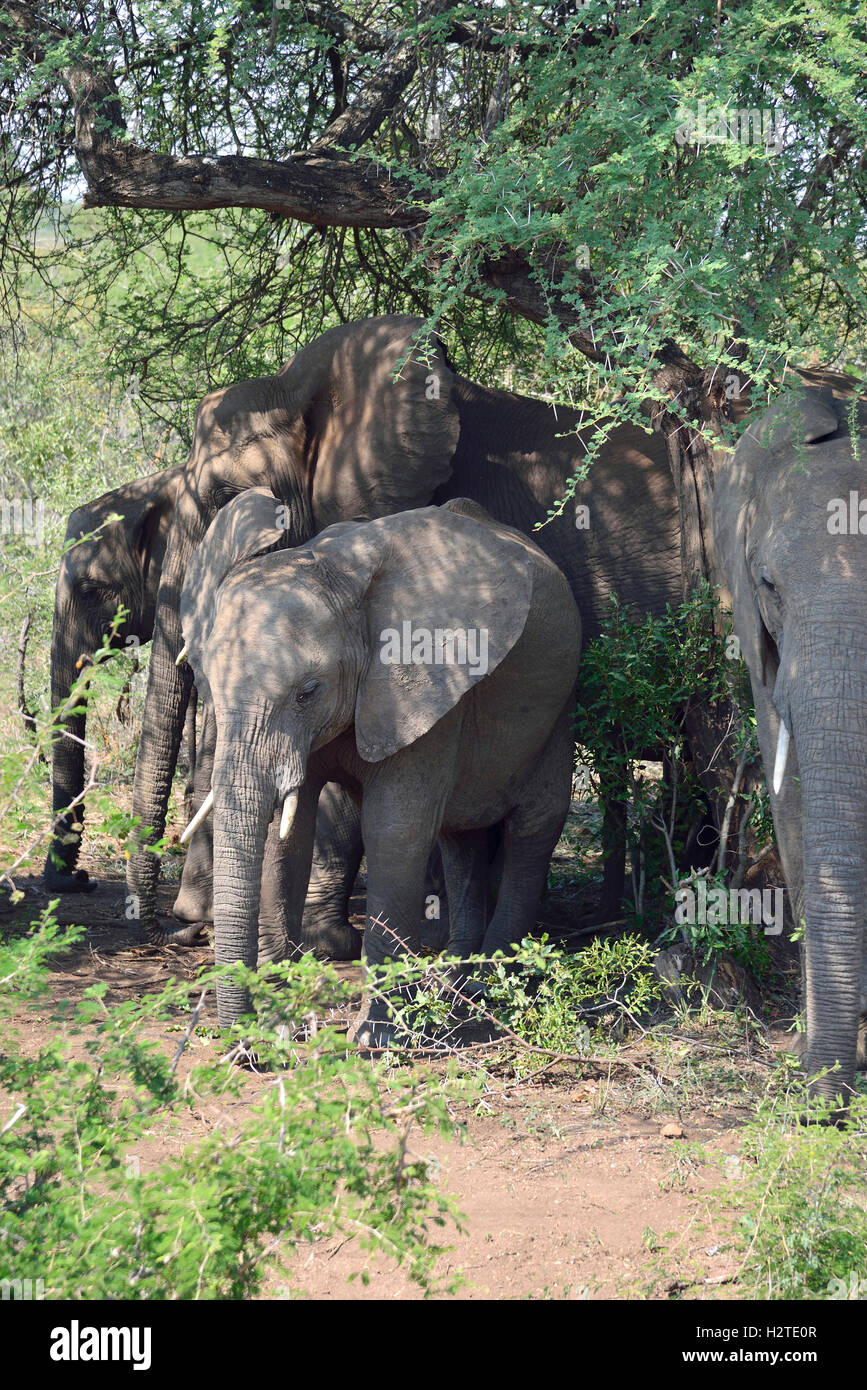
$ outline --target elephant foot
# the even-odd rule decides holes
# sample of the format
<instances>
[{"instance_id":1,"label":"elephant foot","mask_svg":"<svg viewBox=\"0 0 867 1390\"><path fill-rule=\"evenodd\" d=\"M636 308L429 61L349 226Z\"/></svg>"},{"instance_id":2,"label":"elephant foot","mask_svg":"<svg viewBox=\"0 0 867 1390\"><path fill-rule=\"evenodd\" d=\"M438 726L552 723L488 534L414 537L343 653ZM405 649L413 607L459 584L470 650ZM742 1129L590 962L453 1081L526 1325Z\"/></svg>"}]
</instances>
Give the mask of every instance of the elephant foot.
<instances>
[{"instance_id":1,"label":"elephant foot","mask_svg":"<svg viewBox=\"0 0 867 1390\"><path fill-rule=\"evenodd\" d=\"M488 983L484 978L477 975L468 975L460 966L449 976L448 985L456 997L456 1002L459 1006L463 1002L478 1003L484 1001L488 987Z\"/></svg>"},{"instance_id":2,"label":"elephant foot","mask_svg":"<svg viewBox=\"0 0 867 1390\"><path fill-rule=\"evenodd\" d=\"M221 1063L234 1066L244 1070L260 1074L271 1070L271 1065L261 1057L249 1040L241 1039L234 1043L227 1053L220 1059Z\"/></svg>"},{"instance_id":3,"label":"elephant foot","mask_svg":"<svg viewBox=\"0 0 867 1390\"><path fill-rule=\"evenodd\" d=\"M302 923L302 949L322 961L346 961L359 960L362 954L363 932L355 929L346 921L325 924L309 922L305 919Z\"/></svg>"},{"instance_id":4,"label":"elephant foot","mask_svg":"<svg viewBox=\"0 0 867 1390\"><path fill-rule=\"evenodd\" d=\"M361 1053L374 1053L394 1049L397 1030L393 1023L382 1020L366 1019L355 1026L354 1037L355 1045Z\"/></svg>"},{"instance_id":5,"label":"elephant foot","mask_svg":"<svg viewBox=\"0 0 867 1390\"><path fill-rule=\"evenodd\" d=\"M199 891L187 885L182 881L177 897L172 907L172 914L178 920L187 924L200 923L213 923L213 906L211 894L206 890Z\"/></svg>"},{"instance_id":6,"label":"elephant foot","mask_svg":"<svg viewBox=\"0 0 867 1390\"><path fill-rule=\"evenodd\" d=\"M189 947L195 944L207 925L203 922L196 922L175 929L163 930L156 921L146 922L139 921L136 925L135 935L137 944L163 948L168 946Z\"/></svg>"},{"instance_id":7,"label":"elephant foot","mask_svg":"<svg viewBox=\"0 0 867 1390\"><path fill-rule=\"evenodd\" d=\"M54 871L45 873L43 879L46 891L50 894L84 894L94 892L98 886L98 881L90 878L86 870L79 870L72 873L66 873Z\"/></svg>"}]
</instances>

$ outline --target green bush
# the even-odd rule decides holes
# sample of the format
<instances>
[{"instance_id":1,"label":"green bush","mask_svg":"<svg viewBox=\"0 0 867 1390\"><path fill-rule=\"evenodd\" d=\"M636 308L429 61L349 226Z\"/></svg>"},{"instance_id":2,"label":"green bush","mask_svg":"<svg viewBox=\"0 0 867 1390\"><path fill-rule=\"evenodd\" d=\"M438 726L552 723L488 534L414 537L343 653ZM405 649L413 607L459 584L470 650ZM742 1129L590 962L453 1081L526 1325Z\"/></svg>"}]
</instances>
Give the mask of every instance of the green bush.
<instances>
[{"instance_id":1,"label":"green bush","mask_svg":"<svg viewBox=\"0 0 867 1390\"><path fill-rule=\"evenodd\" d=\"M658 617L647 614L641 621L633 621L612 594L611 609L600 634L581 655L575 737L587 752L593 790L606 802L628 797L627 846L632 862L632 909L639 919L663 920L671 905L689 829L704 814L703 792L687 755L685 733L688 711L697 704L715 705L735 694L744 721L734 740L735 758L749 744L748 761L758 756L746 668L728 661L718 634L718 600L706 583L690 600ZM767 840L771 827L766 796L755 796L749 813L751 830L759 841ZM665 774L661 780L640 766L646 760L662 761Z\"/></svg>"},{"instance_id":2,"label":"green bush","mask_svg":"<svg viewBox=\"0 0 867 1390\"><path fill-rule=\"evenodd\" d=\"M738 1257L738 1286L742 1297L788 1300L858 1298L867 1297L867 1221L865 1139L867 1124L867 1096L855 1099L844 1124L798 1123L804 1119L822 1120L827 1109L804 1102L799 1090L794 1096L788 1090L761 1105L755 1117L743 1128L741 1158L727 1161L732 1179L718 1195L722 1207L735 1208L730 1230Z\"/></svg>"},{"instance_id":3,"label":"green bush","mask_svg":"<svg viewBox=\"0 0 867 1390\"><path fill-rule=\"evenodd\" d=\"M340 1234L394 1257L427 1292L457 1284L437 1281L433 1268L440 1250L431 1233L460 1220L453 1204L431 1182L426 1160L411 1155L407 1142L411 1128L453 1134L448 1081L423 1070L391 1071L348 1050L345 1037L328 1025L312 1029L310 1021L346 999L349 988L328 968L309 957L264 976L232 968L252 986L260 1020L244 1027L246 1054L269 1073L243 1123L231 1111L244 1090L245 1074L213 1048L210 1059L196 1063L182 1081L161 1043L146 1038L148 1025L193 1024L191 991L212 990L221 971L207 971L194 986L171 983L158 994L106 1009L104 984L93 985L60 1019L43 1013L46 1040L34 1052L24 1050L11 1035L8 1016L24 1000L44 1009L48 961L69 950L82 935L81 928L60 929L48 910L27 936L5 936L0 944L0 1008L6 1039L0 1062L0 1084L5 1098L0 1152L0 1279L42 1279L46 1297L79 1299L240 1298L255 1295L265 1273L303 1243ZM221 1108L222 1118L203 1142L145 1172L137 1161L136 1144L206 1100Z\"/></svg>"}]
</instances>

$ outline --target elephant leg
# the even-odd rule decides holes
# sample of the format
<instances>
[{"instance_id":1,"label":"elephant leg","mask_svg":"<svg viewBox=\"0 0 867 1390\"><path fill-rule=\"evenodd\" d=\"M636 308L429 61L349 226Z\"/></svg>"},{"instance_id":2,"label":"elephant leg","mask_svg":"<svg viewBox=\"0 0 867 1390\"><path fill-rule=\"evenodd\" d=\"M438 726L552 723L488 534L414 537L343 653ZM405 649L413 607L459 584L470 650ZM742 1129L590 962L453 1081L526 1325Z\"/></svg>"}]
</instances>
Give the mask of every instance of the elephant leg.
<instances>
[{"instance_id":1,"label":"elephant leg","mask_svg":"<svg viewBox=\"0 0 867 1390\"><path fill-rule=\"evenodd\" d=\"M451 930L446 876L443 855L438 842L431 851L426 874L424 894L424 913L420 930L421 947L424 951L437 953L445 949L450 939Z\"/></svg>"},{"instance_id":2,"label":"elephant leg","mask_svg":"<svg viewBox=\"0 0 867 1390\"><path fill-rule=\"evenodd\" d=\"M316 826L316 839L302 926L302 947L320 959L349 960L361 958L362 934L349 923L349 902L363 853L360 810L347 791L334 783L327 783L320 795Z\"/></svg>"},{"instance_id":3,"label":"elephant leg","mask_svg":"<svg viewBox=\"0 0 867 1390\"><path fill-rule=\"evenodd\" d=\"M505 818L503 836L503 865L497 904L483 941L484 955L490 955L499 950L507 951L530 933L535 923L541 897L545 887L550 859L563 828L571 801L572 763L571 705L567 705L523 790L520 802Z\"/></svg>"},{"instance_id":4,"label":"elephant leg","mask_svg":"<svg viewBox=\"0 0 867 1390\"><path fill-rule=\"evenodd\" d=\"M178 895L173 906L173 915L180 920L191 923L213 921L213 817L207 817L193 835L185 858ZM213 707L209 701L202 701L201 737L195 742L195 760L193 772L192 814L197 811L210 790L216 742L216 724Z\"/></svg>"},{"instance_id":5,"label":"elephant leg","mask_svg":"<svg viewBox=\"0 0 867 1390\"><path fill-rule=\"evenodd\" d=\"M449 908L450 929L448 943L449 954L465 957L479 952L484 938L487 921L488 833L484 829L464 832L444 832L439 837Z\"/></svg>"},{"instance_id":6,"label":"elephant leg","mask_svg":"<svg viewBox=\"0 0 867 1390\"><path fill-rule=\"evenodd\" d=\"M366 787L362 809L362 829L367 859L367 910L364 945L367 973L364 997L355 1031L355 1042L362 1048L386 1047L395 1035L391 1009L407 1001L409 989L371 992L369 969L419 948L428 863L445 802L445 787L435 787L433 769L430 776L419 775L419 784L428 786L429 800L401 805L400 788L374 783Z\"/></svg>"},{"instance_id":7,"label":"elephant leg","mask_svg":"<svg viewBox=\"0 0 867 1390\"><path fill-rule=\"evenodd\" d=\"M856 1063L857 1071L867 1071L867 929L865 929L864 949L862 955L861 1004L861 1011L859 1022Z\"/></svg>"},{"instance_id":8,"label":"elephant leg","mask_svg":"<svg viewBox=\"0 0 867 1390\"><path fill-rule=\"evenodd\" d=\"M187 822L194 815L193 804L195 789L196 743L196 729L199 700L197 689L194 685L190 698L185 719L184 741L186 748L188 767L188 775L184 790L184 812Z\"/></svg>"}]
</instances>

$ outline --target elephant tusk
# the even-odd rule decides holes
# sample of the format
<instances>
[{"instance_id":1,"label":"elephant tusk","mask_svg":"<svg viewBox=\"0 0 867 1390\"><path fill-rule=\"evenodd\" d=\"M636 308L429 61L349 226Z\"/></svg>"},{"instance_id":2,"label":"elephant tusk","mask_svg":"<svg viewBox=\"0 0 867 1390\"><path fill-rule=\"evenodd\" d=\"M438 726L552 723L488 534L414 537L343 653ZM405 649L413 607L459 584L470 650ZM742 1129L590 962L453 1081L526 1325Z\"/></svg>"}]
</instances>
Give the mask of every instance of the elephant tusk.
<instances>
[{"instance_id":1,"label":"elephant tusk","mask_svg":"<svg viewBox=\"0 0 867 1390\"><path fill-rule=\"evenodd\" d=\"M184 663L187 659L189 648L189 644L185 642L177 657L175 663L177 667Z\"/></svg>"},{"instance_id":2,"label":"elephant tusk","mask_svg":"<svg viewBox=\"0 0 867 1390\"><path fill-rule=\"evenodd\" d=\"M790 732L784 720L781 719L780 723L773 776L773 789L775 794L779 794L785 772L790 741Z\"/></svg>"},{"instance_id":3,"label":"elephant tusk","mask_svg":"<svg viewBox=\"0 0 867 1390\"><path fill-rule=\"evenodd\" d=\"M183 844L187 842L211 812L214 804L214 797L213 790L209 790L206 798L185 829L180 836L180 843Z\"/></svg>"},{"instance_id":4,"label":"elephant tusk","mask_svg":"<svg viewBox=\"0 0 867 1390\"><path fill-rule=\"evenodd\" d=\"M279 834L281 841L286 839L291 829L297 811L299 796L297 792L290 792L283 801Z\"/></svg>"}]
</instances>

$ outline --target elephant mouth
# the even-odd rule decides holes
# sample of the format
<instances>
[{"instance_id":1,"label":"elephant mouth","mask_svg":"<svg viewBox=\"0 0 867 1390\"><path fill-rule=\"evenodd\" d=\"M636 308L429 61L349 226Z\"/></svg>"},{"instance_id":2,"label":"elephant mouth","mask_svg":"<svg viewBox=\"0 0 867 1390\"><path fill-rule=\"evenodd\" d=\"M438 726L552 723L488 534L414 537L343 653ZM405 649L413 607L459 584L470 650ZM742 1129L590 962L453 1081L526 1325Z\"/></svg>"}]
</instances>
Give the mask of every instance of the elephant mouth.
<instances>
[{"instance_id":1,"label":"elephant mouth","mask_svg":"<svg viewBox=\"0 0 867 1390\"><path fill-rule=\"evenodd\" d=\"M286 790L283 796L279 834L281 841L287 838L291 830L298 808L301 784L299 783L296 787ZM215 799L213 789L210 789L205 799L180 836L180 843L185 844L190 840L195 832L213 811Z\"/></svg>"}]
</instances>

